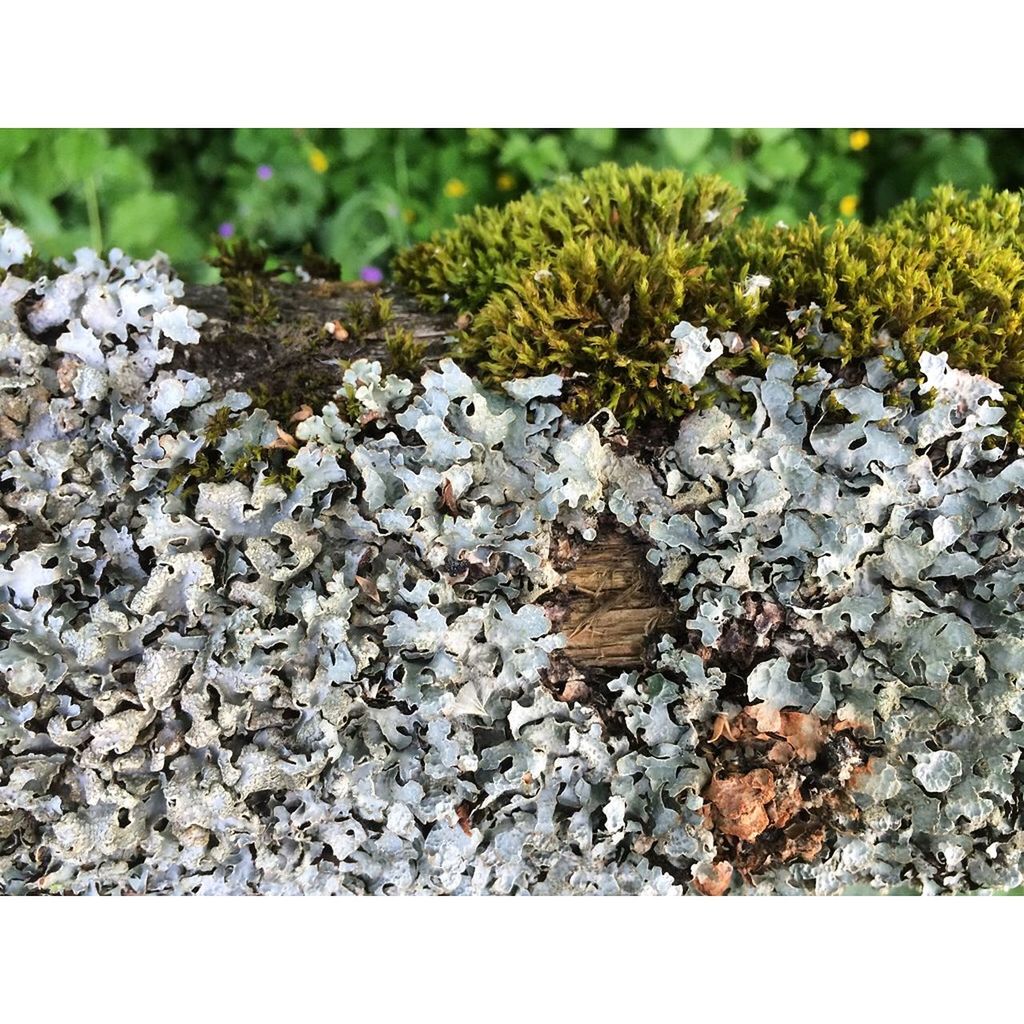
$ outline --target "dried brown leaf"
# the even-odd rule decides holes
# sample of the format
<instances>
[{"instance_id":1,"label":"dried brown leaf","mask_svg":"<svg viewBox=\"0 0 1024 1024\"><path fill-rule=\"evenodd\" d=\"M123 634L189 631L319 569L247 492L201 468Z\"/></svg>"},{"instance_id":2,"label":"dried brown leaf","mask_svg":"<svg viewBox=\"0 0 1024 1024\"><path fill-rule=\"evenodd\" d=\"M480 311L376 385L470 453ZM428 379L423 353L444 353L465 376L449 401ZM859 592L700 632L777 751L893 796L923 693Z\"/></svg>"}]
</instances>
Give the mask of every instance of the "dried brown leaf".
<instances>
[{"instance_id":1,"label":"dried brown leaf","mask_svg":"<svg viewBox=\"0 0 1024 1024\"><path fill-rule=\"evenodd\" d=\"M733 732L731 723L729 717L723 713L716 716L709 742L714 744L724 736L730 742L736 742L737 738Z\"/></svg>"},{"instance_id":2,"label":"dried brown leaf","mask_svg":"<svg viewBox=\"0 0 1024 1024\"><path fill-rule=\"evenodd\" d=\"M469 804L463 802L455 808L456 814L460 825L462 829L467 836L472 836L473 830L470 817L471 808Z\"/></svg>"},{"instance_id":3,"label":"dried brown leaf","mask_svg":"<svg viewBox=\"0 0 1024 1024\"><path fill-rule=\"evenodd\" d=\"M584 701L590 694L590 689L584 679L573 677L566 682L561 694L555 697L557 700L567 703L575 701Z\"/></svg>"},{"instance_id":4,"label":"dried brown leaf","mask_svg":"<svg viewBox=\"0 0 1024 1024\"><path fill-rule=\"evenodd\" d=\"M453 486L451 482L448 478L444 478L441 486L440 495L441 506L453 516L460 516L460 511L454 493Z\"/></svg>"},{"instance_id":5,"label":"dried brown leaf","mask_svg":"<svg viewBox=\"0 0 1024 1024\"><path fill-rule=\"evenodd\" d=\"M804 808L805 803L800 791L798 778L791 774L786 780L777 780L775 799L766 808L772 827L783 828Z\"/></svg>"},{"instance_id":6,"label":"dried brown leaf","mask_svg":"<svg viewBox=\"0 0 1024 1024\"><path fill-rule=\"evenodd\" d=\"M702 866L695 875L693 883L695 889L700 893L707 896L719 896L727 892L731 883L733 874L733 866L727 862L717 862L709 866Z\"/></svg>"},{"instance_id":7,"label":"dried brown leaf","mask_svg":"<svg viewBox=\"0 0 1024 1024\"><path fill-rule=\"evenodd\" d=\"M745 714L756 724L757 731L781 735L782 721L781 712L776 708L765 703L759 703L745 708Z\"/></svg>"},{"instance_id":8,"label":"dried brown leaf","mask_svg":"<svg viewBox=\"0 0 1024 1024\"><path fill-rule=\"evenodd\" d=\"M364 593L368 597L375 602L380 603L380 595L377 587L372 579L358 575L354 578L356 583Z\"/></svg>"},{"instance_id":9,"label":"dried brown leaf","mask_svg":"<svg viewBox=\"0 0 1024 1024\"><path fill-rule=\"evenodd\" d=\"M270 449L285 449L293 451L298 451L299 447L297 440L290 434L285 431L279 426L277 426L277 437L271 444L267 446Z\"/></svg>"},{"instance_id":10,"label":"dried brown leaf","mask_svg":"<svg viewBox=\"0 0 1024 1024\"><path fill-rule=\"evenodd\" d=\"M774 764L785 765L789 763L796 756L793 748L790 744L783 740L777 740L770 748L767 755L768 760Z\"/></svg>"},{"instance_id":11,"label":"dried brown leaf","mask_svg":"<svg viewBox=\"0 0 1024 1024\"><path fill-rule=\"evenodd\" d=\"M807 762L812 762L817 758L826 739L826 728L822 720L815 715L791 711L781 712L781 726L778 733L790 743L799 758Z\"/></svg>"},{"instance_id":12,"label":"dried brown leaf","mask_svg":"<svg viewBox=\"0 0 1024 1024\"><path fill-rule=\"evenodd\" d=\"M822 826L818 825L799 829L795 828L787 831L782 845L779 852L780 859L784 862L799 859L809 863L815 859L820 852L825 840L825 831Z\"/></svg>"},{"instance_id":13,"label":"dried brown leaf","mask_svg":"<svg viewBox=\"0 0 1024 1024\"><path fill-rule=\"evenodd\" d=\"M772 773L767 769L757 769L746 774L713 779L705 793L705 797L712 805L714 822L719 831L746 841L752 841L769 826L770 822L765 805L775 797L775 783Z\"/></svg>"}]
</instances>

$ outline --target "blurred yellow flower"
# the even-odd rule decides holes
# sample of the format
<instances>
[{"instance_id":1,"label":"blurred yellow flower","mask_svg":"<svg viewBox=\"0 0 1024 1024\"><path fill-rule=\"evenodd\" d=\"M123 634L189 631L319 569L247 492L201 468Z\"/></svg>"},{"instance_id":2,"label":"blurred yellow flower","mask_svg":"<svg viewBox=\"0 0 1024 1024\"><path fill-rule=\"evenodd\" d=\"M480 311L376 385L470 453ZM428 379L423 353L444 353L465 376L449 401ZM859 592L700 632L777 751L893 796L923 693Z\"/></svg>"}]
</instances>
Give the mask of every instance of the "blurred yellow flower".
<instances>
[{"instance_id":1,"label":"blurred yellow flower","mask_svg":"<svg viewBox=\"0 0 1024 1024\"><path fill-rule=\"evenodd\" d=\"M849 145L852 150L859 151L867 147L870 142L870 136L869 132L863 129L858 129L850 133L849 138Z\"/></svg>"},{"instance_id":2,"label":"blurred yellow flower","mask_svg":"<svg viewBox=\"0 0 1024 1024\"><path fill-rule=\"evenodd\" d=\"M452 178L447 181L444 187L444 194L447 198L456 199L463 197L467 194L468 188L464 182L457 178Z\"/></svg>"},{"instance_id":3,"label":"blurred yellow flower","mask_svg":"<svg viewBox=\"0 0 1024 1024\"><path fill-rule=\"evenodd\" d=\"M314 147L309 151L308 158L310 166L316 174L322 174L328 170L329 162L325 154L318 148Z\"/></svg>"},{"instance_id":4,"label":"blurred yellow flower","mask_svg":"<svg viewBox=\"0 0 1024 1024\"><path fill-rule=\"evenodd\" d=\"M853 193L843 196L839 203L839 211L842 216L847 217L851 217L856 213L859 203L859 197Z\"/></svg>"},{"instance_id":5,"label":"blurred yellow flower","mask_svg":"<svg viewBox=\"0 0 1024 1024\"><path fill-rule=\"evenodd\" d=\"M506 192L514 189L516 184L515 179L512 175L506 172L499 175L496 181L497 188L501 191Z\"/></svg>"}]
</instances>

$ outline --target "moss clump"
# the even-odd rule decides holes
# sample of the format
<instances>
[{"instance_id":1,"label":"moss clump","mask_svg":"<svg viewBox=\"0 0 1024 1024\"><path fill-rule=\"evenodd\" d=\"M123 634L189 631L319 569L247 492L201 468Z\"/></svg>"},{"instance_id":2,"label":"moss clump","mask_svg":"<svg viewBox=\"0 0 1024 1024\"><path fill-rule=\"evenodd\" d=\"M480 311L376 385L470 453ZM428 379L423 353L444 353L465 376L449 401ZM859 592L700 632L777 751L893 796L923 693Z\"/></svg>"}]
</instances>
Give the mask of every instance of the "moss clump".
<instances>
[{"instance_id":1,"label":"moss clump","mask_svg":"<svg viewBox=\"0 0 1024 1024\"><path fill-rule=\"evenodd\" d=\"M169 478L166 491L191 500L197 496L199 484L206 482L220 483L237 480L251 486L260 478L260 469L264 470L261 483L265 485L276 483L289 493L294 490L299 478L298 470L287 465L293 453L286 448L268 447L251 443L245 444L230 461L225 459L219 443L232 428L240 425L243 415L225 406L219 409L210 417L203 430L203 444L193 461L176 469Z\"/></svg>"},{"instance_id":2,"label":"moss clump","mask_svg":"<svg viewBox=\"0 0 1024 1024\"><path fill-rule=\"evenodd\" d=\"M332 258L321 254L307 241L303 246L298 264L313 280L333 282L340 280L342 273L341 265Z\"/></svg>"},{"instance_id":3,"label":"moss clump","mask_svg":"<svg viewBox=\"0 0 1024 1024\"><path fill-rule=\"evenodd\" d=\"M477 311L498 288L516 284L527 270L541 269L569 242L602 237L651 255L667 241L704 248L732 222L742 207L742 195L734 187L715 177L686 177L677 171L604 165L586 171L577 179L567 179L538 194L529 194L501 208L478 208L470 215L458 217L454 229L397 255L393 268L397 282L413 291L426 305L439 310L449 301L466 311Z\"/></svg>"},{"instance_id":4,"label":"moss clump","mask_svg":"<svg viewBox=\"0 0 1024 1024\"><path fill-rule=\"evenodd\" d=\"M414 335L407 327L386 331L384 337L386 347L390 360L389 368L393 373L410 375L422 372L422 363L427 351L428 346Z\"/></svg>"},{"instance_id":5,"label":"moss clump","mask_svg":"<svg viewBox=\"0 0 1024 1024\"><path fill-rule=\"evenodd\" d=\"M279 313L278 307L269 288L269 281L284 269L268 269L268 253L264 247L243 239L232 241L217 239L217 255L209 261L219 272L234 314L245 322L258 326L269 326L277 321Z\"/></svg>"},{"instance_id":6,"label":"moss clump","mask_svg":"<svg viewBox=\"0 0 1024 1024\"><path fill-rule=\"evenodd\" d=\"M764 339L770 345L799 335L811 316L820 316L822 326L841 340L836 356L843 365L863 357L892 352L892 341L898 341L905 357L892 366L897 373L914 374L921 351L945 351L952 366L989 377L1007 388L1007 425L1018 440L1024 439L1021 404L1024 393L1024 242L1021 195L983 191L976 199L944 186L923 202L911 201L897 208L890 217L871 227L855 222L824 226L812 219L791 229L773 228L754 222L724 239L705 321ZM763 308L745 317L737 307L713 301L735 281L755 271L772 281L761 293ZM805 360L821 358L820 337L814 332L804 335L799 351ZM788 315L797 308L808 311L799 318Z\"/></svg>"},{"instance_id":7,"label":"moss clump","mask_svg":"<svg viewBox=\"0 0 1024 1024\"><path fill-rule=\"evenodd\" d=\"M381 330L389 324L394 316L392 301L376 292L368 298L359 298L346 303L343 309L342 323L352 336L361 337Z\"/></svg>"},{"instance_id":8,"label":"moss clump","mask_svg":"<svg viewBox=\"0 0 1024 1024\"><path fill-rule=\"evenodd\" d=\"M462 333L459 354L491 383L534 373L584 374L566 387L569 410L581 416L607 405L626 425L678 416L727 387L711 378L693 392L665 376L671 327L682 320L739 333L745 341L742 352L720 358L715 367L751 372L772 352L789 352L806 366L827 357L842 365L869 355L890 353L896 372L914 373L922 350L947 351L952 366L989 376L1007 389L1008 427L1017 440L1024 439L1024 244L1021 195L984 190L976 198L944 186L926 200L907 202L875 226L847 221L826 227L812 218L792 227L738 221L743 196L719 179L605 165L498 209L478 209L449 231L398 256L396 280L431 308L449 305L474 316L471 333ZM827 346L816 325L839 338Z\"/></svg>"}]
</instances>

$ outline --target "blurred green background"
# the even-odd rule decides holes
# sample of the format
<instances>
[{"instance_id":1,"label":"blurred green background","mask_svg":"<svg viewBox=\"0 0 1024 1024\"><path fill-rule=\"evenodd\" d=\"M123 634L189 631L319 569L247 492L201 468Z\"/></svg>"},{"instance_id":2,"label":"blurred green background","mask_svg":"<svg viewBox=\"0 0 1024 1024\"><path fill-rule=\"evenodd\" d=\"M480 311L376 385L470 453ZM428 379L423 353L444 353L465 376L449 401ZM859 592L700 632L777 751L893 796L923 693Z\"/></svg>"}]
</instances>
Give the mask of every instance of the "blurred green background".
<instances>
[{"instance_id":1,"label":"blurred green background","mask_svg":"<svg viewBox=\"0 0 1024 1024\"><path fill-rule=\"evenodd\" d=\"M747 212L792 222L813 212L825 220L856 216L870 220L904 198L923 195L941 181L973 189L985 184L1018 189L1024 182L1024 132L1017 130L840 129L583 129L561 130L475 129L290 129L0 130L0 211L28 231L42 256L68 255L78 246L120 247L139 257L162 248L186 279L214 280L217 273L204 263L218 234L260 241L281 257L294 257L306 243L342 264L344 278L376 278L396 249L424 238L476 204L500 203L559 175L607 160L719 173L748 192Z\"/></svg>"}]
</instances>

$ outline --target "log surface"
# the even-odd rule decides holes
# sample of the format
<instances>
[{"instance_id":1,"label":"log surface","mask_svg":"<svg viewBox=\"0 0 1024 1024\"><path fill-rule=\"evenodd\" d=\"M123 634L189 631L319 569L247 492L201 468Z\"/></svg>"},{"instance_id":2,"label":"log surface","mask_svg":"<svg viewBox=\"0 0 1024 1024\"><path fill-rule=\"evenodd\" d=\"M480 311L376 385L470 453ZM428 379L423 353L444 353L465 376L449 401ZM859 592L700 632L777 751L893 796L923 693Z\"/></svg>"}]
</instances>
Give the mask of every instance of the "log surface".
<instances>
[{"instance_id":1,"label":"log surface","mask_svg":"<svg viewBox=\"0 0 1024 1024\"><path fill-rule=\"evenodd\" d=\"M208 316L199 345L181 347L173 365L207 377L218 395L230 389L246 391L274 383L304 361L316 360L318 367L325 367L332 359L350 361L361 357L389 363L384 334L389 330L406 329L427 345L427 362L435 361L446 352L445 338L457 332L453 314L439 315L425 312L409 299L385 293L393 304L393 318L386 327L331 344L326 351L310 352L307 346L297 346L290 340L294 332L315 333L326 323L336 321L346 324L353 303L366 302L374 291L358 284L315 282L269 286L280 312L275 325L258 327L241 321L232 311L225 288L219 285L187 285L184 304Z\"/></svg>"},{"instance_id":2,"label":"log surface","mask_svg":"<svg viewBox=\"0 0 1024 1024\"><path fill-rule=\"evenodd\" d=\"M658 585L645 557L646 547L628 535L604 529L592 543L579 545L577 563L564 574L561 592L566 615L558 627L568 640L564 653L577 666L583 668L628 668L641 665L651 638L672 619L672 608L664 592Z\"/></svg>"}]
</instances>

